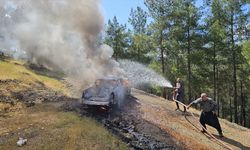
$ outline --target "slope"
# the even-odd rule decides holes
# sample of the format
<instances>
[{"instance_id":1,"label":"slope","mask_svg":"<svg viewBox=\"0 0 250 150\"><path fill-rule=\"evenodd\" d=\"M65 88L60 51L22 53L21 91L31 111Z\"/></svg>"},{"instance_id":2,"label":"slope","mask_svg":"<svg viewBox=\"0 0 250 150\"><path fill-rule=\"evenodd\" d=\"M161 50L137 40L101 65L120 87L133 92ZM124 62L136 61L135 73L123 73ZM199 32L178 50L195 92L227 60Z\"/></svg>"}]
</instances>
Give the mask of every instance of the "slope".
<instances>
[{"instance_id":1,"label":"slope","mask_svg":"<svg viewBox=\"0 0 250 150\"><path fill-rule=\"evenodd\" d=\"M141 116L144 120L153 124L158 127L164 132L168 134L173 137L177 141L178 141L180 146L185 149L226 149L222 145L205 135L199 132L201 128L198 122L200 112L194 109L190 109L196 116L195 120L191 115L183 115L183 112L174 111L176 107L174 101L169 101L147 93L133 89L133 95L136 99L134 105L136 105L137 111L133 113ZM221 126L225 137L219 139L223 141L228 145L234 149L250 149L250 130L246 128L240 126L223 119L220 119ZM218 138L216 130L214 128L208 127L208 129L212 134ZM131 112L132 110L127 109Z\"/></svg>"},{"instance_id":2,"label":"slope","mask_svg":"<svg viewBox=\"0 0 250 150\"><path fill-rule=\"evenodd\" d=\"M109 132L98 122L94 119L89 117L79 115L79 113L66 111L61 108L62 102L69 101L77 101L77 99L71 98L71 92L69 87L63 79L63 74L51 72L42 67L29 64L25 62L13 60L2 56L0 59L0 149L17 149L16 143L19 137L22 137L28 139L28 143L19 149L127 149L126 145L120 140Z\"/></svg>"}]
</instances>

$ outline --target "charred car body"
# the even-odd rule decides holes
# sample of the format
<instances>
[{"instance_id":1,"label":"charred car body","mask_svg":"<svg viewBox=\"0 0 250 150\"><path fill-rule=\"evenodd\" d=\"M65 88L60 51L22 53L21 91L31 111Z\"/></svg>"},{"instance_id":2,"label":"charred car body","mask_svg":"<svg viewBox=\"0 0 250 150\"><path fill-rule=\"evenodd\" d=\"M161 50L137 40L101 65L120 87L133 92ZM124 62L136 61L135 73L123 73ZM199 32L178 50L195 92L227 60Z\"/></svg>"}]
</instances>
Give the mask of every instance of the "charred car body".
<instances>
[{"instance_id":1,"label":"charred car body","mask_svg":"<svg viewBox=\"0 0 250 150\"><path fill-rule=\"evenodd\" d=\"M123 78L113 77L105 77L107 78L103 78L96 80L94 85L90 87L83 91L82 97L81 100L82 104L86 106L104 106L109 108L113 106L118 107L116 108L121 108L122 105L127 96L129 96L130 92L130 89L128 84L128 80Z\"/></svg>"}]
</instances>

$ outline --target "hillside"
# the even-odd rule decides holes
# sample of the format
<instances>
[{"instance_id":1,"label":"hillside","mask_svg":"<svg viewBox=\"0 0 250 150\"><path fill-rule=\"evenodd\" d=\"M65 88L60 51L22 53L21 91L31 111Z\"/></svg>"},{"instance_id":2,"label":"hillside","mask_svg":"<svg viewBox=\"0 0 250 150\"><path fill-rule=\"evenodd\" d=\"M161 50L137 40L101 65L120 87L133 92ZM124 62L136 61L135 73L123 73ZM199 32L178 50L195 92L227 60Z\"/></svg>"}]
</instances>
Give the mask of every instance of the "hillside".
<instances>
[{"instance_id":1,"label":"hillside","mask_svg":"<svg viewBox=\"0 0 250 150\"><path fill-rule=\"evenodd\" d=\"M226 149L223 146L211 138L199 132L200 128L198 123L199 111L194 109L189 109L195 114L196 118L194 118L189 114L185 115L181 112L175 111L175 103L136 89L132 89L132 95L127 99L127 103L122 111L117 111L113 110L109 115L106 111L94 110L88 110L78 106L78 99L72 98L72 94L70 86L63 80L63 74L52 72L42 67L38 67L24 62L12 60L7 58L1 58L0 63L0 149L17 149L16 142L20 136L29 140L27 144L20 149L52 149L134 149L216 149ZM221 140L234 149L250 149L250 130L222 119L219 119L225 136ZM215 129L209 127L208 129L214 136L218 137Z\"/></svg>"},{"instance_id":2,"label":"hillside","mask_svg":"<svg viewBox=\"0 0 250 150\"><path fill-rule=\"evenodd\" d=\"M70 98L71 93L68 86L62 78L62 76L40 67L36 67L20 61L16 61L3 57L0 60L0 150L15 149L17 148L16 142L20 136L28 140L28 144L22 147L21 149L79 149L127 149L124 143L105 129L102 125L93 118L81 116L75 112L68 112L61 108L62 102L69 101L77 101L77 99Z\"/></svg>"},{"instance_id":3,"label":"hillside","mask_svg":"<svg viewBox=\"0 0 250 150\"><path fill-rule=\"evenodd\" d=\"M176 107L174 102L163 99L143 92L138 90L134 90L133 95L136 99L131 105L137 109L136 111L131 109L127 110L134 115L139 115L144 121L152 124L160 129L164 132L172 137L181 147L185 147L185 149L224 149L226 148L219 144L217 142L201 133L200 132L201 128L199 126L198 122L200 112L194 109L190 109L196 116L195 120L191 115L183 115L183 113L174 111ZM241 149L245 150L250 149L250 129L245 128L233 123L223 119L220 119L221 126L225 137L219 138L217 132L214 128L208 127L208 130L216 137L221 140L234 149Z\"/></svg>"}]
</instances>

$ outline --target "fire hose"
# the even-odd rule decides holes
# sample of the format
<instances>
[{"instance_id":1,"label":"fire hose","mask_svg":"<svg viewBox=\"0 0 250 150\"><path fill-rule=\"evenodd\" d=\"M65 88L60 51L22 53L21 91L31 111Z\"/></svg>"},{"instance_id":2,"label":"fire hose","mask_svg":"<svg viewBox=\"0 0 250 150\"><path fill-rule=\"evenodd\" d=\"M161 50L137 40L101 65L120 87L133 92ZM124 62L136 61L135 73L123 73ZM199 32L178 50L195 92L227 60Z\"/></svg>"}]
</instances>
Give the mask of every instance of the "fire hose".
<instances>
[{"instance_id":1,"label":"fire hose","mask_svg":"<svg viewBox=\"0 0 250 150\"><path fill-rule=\"evenodd\" d=\"M209 132L206 128L202 126L202 124L198 121L200 126L201 126L203 130L205 130L206 133L216 141L220 144L226 148L230 150L234 150L224 142L215 137L214 135ZM187 105L186 105L183 103L175 99L175 96L173 96L173 101L174 101L185 107L187 112L189 112L194 119L196 119L196 118L192 112L191 111L187 111ZM174 93L173 95L175 95Z\"/></svg>"},{"instance_id":2,"label":"fire hose","mask_svg":"<svg viewBox=\"0 0 250 150\"><path fill-rule=\"evenodd\" d=\"M233 150L233 148L232 148L224 142L220 140L210 133L207 129L203 127L199 121L197 119L197 121L202 128L203 129L205 130L208 135L216 141L217 141L217 143L230 150ZM175 94L177 93L173 92L173 96L172 100L178 103L186 108L186 111L190 113L192 117L196 120L196 118L194 114L192 112L188 111L187 110L187 105L186 105L183 103L175 99ZM155 96L155 95L147 93L143 91L136 89L137 90L149 95Z\"/></svg>"}]
</instances>

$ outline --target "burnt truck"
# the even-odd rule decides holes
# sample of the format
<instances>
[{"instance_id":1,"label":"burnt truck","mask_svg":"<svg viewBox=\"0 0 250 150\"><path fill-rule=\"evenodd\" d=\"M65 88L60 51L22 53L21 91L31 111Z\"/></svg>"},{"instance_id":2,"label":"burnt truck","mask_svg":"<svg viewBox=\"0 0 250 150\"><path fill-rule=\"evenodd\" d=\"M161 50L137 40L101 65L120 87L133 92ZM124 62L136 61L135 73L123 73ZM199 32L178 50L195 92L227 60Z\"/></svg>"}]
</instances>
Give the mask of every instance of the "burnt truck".
<instances>
[{"instance_id":1,"label":"burnt truck","mask_svg":"<svg viewBox=\"0 0 250 150\"><path fill-rule=\"evenodd\" d=\"M108 108L108 109L112 107L119 108L119 110L122 106L124 102L130 94L130 90L131 91L129 86L128 79L116 77L104 77L106 78L101 78L95 81L95 83L91 86L83 91L81 99L81 103L85 106L90 107L95 106L99 106Z\"/></svg>"}]
</instances>

